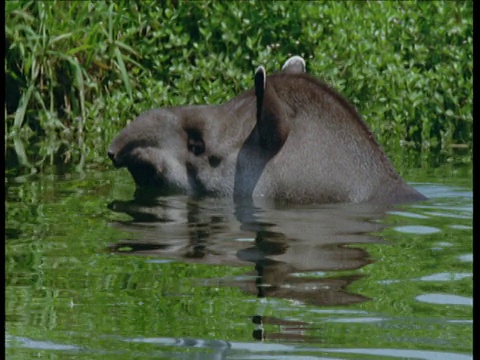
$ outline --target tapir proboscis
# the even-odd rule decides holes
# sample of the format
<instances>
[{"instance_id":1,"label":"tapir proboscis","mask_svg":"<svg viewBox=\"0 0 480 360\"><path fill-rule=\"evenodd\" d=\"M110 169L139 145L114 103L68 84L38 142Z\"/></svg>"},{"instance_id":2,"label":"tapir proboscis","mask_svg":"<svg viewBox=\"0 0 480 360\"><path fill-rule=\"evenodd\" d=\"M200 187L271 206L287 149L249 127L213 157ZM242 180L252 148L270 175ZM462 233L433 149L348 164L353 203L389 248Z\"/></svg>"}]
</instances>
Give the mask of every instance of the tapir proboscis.
<instances>
[{"instance_id":1,"label":"tapir proboscis","mask_svg":"<svg viewBox=\"0 0 480 360\"><path fill-rule=\"evenodd\" d=\"M108 155L116 167L127 167L138 187L154 187L163 194L184 193L193 196L227 196L235 199L260 197L296 203L373 202L390 204L427 199L403 180L397 172L354 107L343 97L326 84L306 73L304 60L297 55L287 60L280 72L267 76L263 66L257 68L254 78L254 88L221 105L200 105L169 107L146 111L130 124L116 137L108 150Z\"/></svg>"}]
</instances>

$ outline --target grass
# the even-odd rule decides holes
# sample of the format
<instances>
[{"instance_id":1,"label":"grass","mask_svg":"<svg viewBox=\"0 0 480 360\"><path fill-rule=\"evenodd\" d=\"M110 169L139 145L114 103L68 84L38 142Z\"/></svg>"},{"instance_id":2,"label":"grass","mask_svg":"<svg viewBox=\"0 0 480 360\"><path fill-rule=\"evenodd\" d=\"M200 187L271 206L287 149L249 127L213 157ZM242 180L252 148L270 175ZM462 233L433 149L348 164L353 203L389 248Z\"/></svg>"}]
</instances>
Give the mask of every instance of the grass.
<instances>
[{"instance_id":1,"label":"grass","mask_svg":"<svg viewBox=\"0 0 480 360\"><path fill-rule=\"evenodd\" d=\"M254 69L262 63L269 72L278 70L287 57L297 54L307 59L307 70L330 83L354 103L387 152L392 152L400 146L412 148L419 153L450 153L459 147L471 149L473 118L473 1L333 2L258 2L119 1L115 2L9 1L6 5L6 52L5 151L7 174L43 171L50 164L64 169L83 168L88 164L103 164L106 160L106 148L117 132L141 112L153 107L188 104L221 103L251 87Z\"/></svg>"}]
</instances>

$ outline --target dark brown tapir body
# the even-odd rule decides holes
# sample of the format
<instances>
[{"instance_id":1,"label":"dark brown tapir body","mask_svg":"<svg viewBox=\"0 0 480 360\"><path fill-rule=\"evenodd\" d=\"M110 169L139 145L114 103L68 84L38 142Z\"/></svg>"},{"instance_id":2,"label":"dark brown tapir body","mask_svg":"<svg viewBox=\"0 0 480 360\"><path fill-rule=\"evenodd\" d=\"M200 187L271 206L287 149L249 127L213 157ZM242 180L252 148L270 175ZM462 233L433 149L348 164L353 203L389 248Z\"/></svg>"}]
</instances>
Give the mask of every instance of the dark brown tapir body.
<instances>
[{"instance_id":1,"label":"dark brown tapir body","mask_svg":"<svg viewBox=\"0 0 480 360\"><path fill-rule=\"evenodd\" d=\"M263 67L257 68L254 88L221 105L175 107L151 110L142 114L116 137L107 152L116 167L127 167L139 187L155 187L163 194L184 193L194 196L231 196L238 199L261 197L299 203L364 202L395 203L422 200L426 198L402 180L355 109L344 98L322 82L305 73L305 62L297 55L287 61L280 72L267 77Z\"/></svg>"}]
</instances>

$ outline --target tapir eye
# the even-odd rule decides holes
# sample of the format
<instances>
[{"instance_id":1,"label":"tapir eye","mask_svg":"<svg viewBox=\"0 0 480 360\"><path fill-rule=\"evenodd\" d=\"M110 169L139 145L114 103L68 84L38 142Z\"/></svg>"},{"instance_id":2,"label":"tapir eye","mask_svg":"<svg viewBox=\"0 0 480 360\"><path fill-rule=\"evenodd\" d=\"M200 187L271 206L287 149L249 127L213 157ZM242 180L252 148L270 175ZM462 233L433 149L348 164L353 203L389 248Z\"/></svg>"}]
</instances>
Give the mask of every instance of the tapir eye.
<instances>
[{"instance_id":1,"label":"tapir eye","mask_svg":"<svg viewBox=\"0 0 480 360\"><path fill-rule=\"evenodd\" d=\"M188 139L188 150L194 154L197 155L201 155L205 150L204 145L202 141L197 141L190 139Z\"/></svg>"},{"instance_id":2,"label":"tapir eye","mask_svg":"<svg viewBox=\"0 0 480 360\"><path fill-rule=\"evenodd\" d=\"M205 151L205 145L200 132L198 130L192 129L191 130L187 130L188 139L187 141L187 145L188 151L194 154L195 155L200 155L204 153Z\"/></svg>"}]
</instances>

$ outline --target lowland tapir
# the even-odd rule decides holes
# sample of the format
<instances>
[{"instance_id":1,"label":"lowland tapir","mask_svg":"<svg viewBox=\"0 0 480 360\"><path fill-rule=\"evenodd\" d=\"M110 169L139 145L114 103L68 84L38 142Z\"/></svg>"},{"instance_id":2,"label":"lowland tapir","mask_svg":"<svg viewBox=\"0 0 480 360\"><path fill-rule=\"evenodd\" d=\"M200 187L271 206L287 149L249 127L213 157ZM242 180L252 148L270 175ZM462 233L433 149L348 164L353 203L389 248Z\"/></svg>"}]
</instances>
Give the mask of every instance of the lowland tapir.
<instances>
[{"instance_id":1,"label":"lowland tapir","mask_svg":"<svg viewBox=\"0 0 480 360\"><path fill-rule=\"evenodd\" d=\"M163 108L146 111L124 129L114 140L108 150L108 155L116 167L127 167L138 187L154 187L163 194L184 193L193 196L227 196L236 199L261 197L268 199L299 203L370 202L393 204L421 200L426 198L403 181L355 109L345 98L323 82L305 73L305 62L300 56L294 56L287 60L280 72L267 76L264 67L259 66L254 75L254 88L221 105L200 105Z\"/></svg>"}]
</instances>

